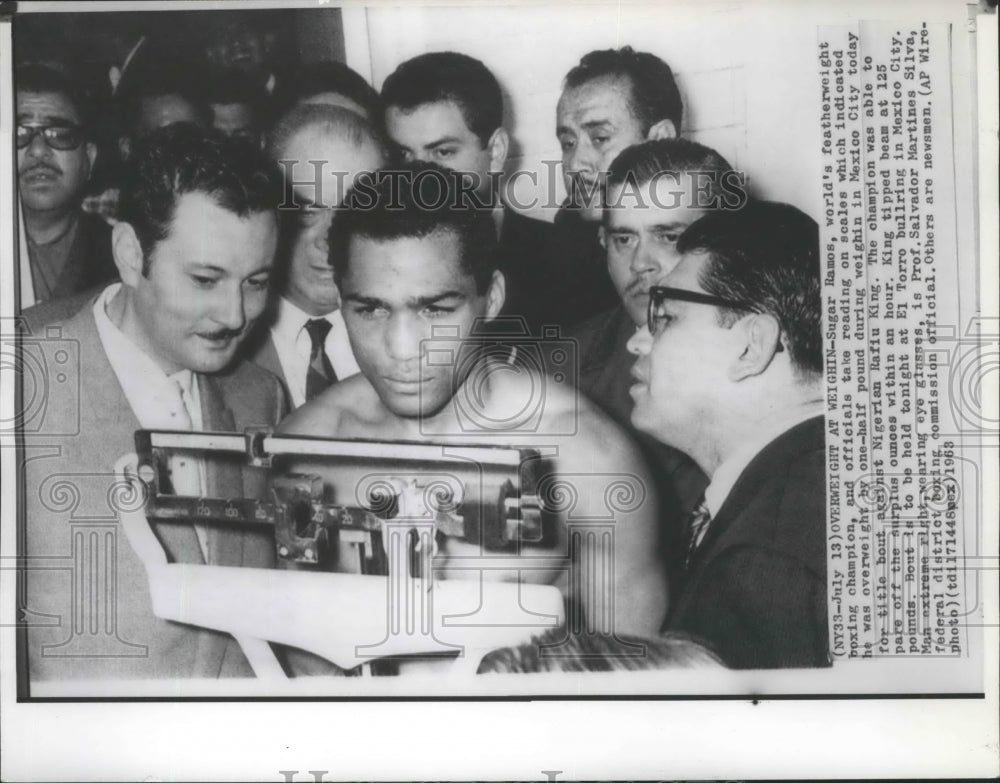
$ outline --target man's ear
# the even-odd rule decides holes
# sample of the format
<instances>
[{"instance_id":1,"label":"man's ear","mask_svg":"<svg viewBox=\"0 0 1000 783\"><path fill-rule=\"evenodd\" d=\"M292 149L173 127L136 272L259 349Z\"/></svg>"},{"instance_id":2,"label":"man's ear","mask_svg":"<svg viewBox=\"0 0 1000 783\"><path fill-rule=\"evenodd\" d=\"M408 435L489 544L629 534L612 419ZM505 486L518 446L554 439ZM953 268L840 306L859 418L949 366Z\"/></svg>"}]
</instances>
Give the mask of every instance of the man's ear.
<instances>
[{"instance_id":1,"label":"man's ear","mask_svg":"<svg viewBox=\"0 0 1000 783\"><path fill-rule=\"evenodd\" d=\"M733 327L737 334L743 335L741 342L742 352L729 368L728 377L731 381L739 381L762 374L770 365L775 356L785 350L781 340L781 329L778 320L770 314L755 314L744 319Z\"/></svg>"},{"instance_id":2,"label":"man's ear","mask_svg":"<svg viewBox=\"0 0 1000 783\"><path fill-rule=\"evenodd\" d=\"M486 316L488 320L492 320L498 316L505 302L505 278L503 274L500 270L495 270L487 294L487 312Z\"/></svg>"},{"instance_id":3,"label":"man's ear","mask_svg":"<svg viewBox=\"0 0 1000 783\"><path fill-rule=\"evenodd\" d=\"M490 172L502 172L508 155L510 139L506 130L501 126L496 129L490 137L487 143L487 148L490 158Z\"/></svg>"},{"instance_id":4,"label":"man's ear","mask_svg":"<svg viewBox=\"0 0 1000 783\"><path fill-rule=\"evenodd\" d=\"M122 161L126 161L129 159L131 151L131 141L129 135L121 135L118 139L118 147L120 156Z\"/></svg>"},{"instance_id":5,"label":"man's ear","mask_svg":"<svg viewBox=\"0 0 1000 783\"><path fill-rule=\"evenodd\" d=\"M112 250L115 263L124 284L132 288L136 288L142 275L143 259L143 252L139 241L132 226L125 222L119 222L113 227L112 236Z\"/></svg>"},{"instance_id":6,"label":"man's ear","mask_svg":"<svg viewBox=\"0 0 1000 783\"><path fill-rule=\"evenodd\" d=\"M600 244L603 248L607 249L607 240L606 231L603 224L598 227L598 236Z\"/></svg>"},{"instance_id":7,"label":"man's ear","mask_svg":"<svg viewBox=\"0 0 1000 783\"><path fill-rule=\"evenodd\" d=\"M668 119L663 119L651 126L647 134L646 140L654 140L678 138L679 132L672 121Z\"/></svg>"}]
</instances>

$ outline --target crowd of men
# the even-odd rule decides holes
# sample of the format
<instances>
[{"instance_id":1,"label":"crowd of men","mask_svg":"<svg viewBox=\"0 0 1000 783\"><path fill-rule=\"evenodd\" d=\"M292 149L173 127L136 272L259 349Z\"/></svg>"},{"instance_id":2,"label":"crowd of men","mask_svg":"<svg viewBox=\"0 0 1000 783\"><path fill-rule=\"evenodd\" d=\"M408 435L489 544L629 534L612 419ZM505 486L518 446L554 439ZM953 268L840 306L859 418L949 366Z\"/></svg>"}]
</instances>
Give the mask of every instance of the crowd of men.
<instances>
[{"instance_id":1,"label":"crowd of men","mask_svg":"<svg viewBox=\"0 0 1000 783\"><path fill-rule=\"evenodd\" d=\"M566 76L554 116L568 198L551 222L528 218L505 203L498 186L511 145L499 82L483 63L466 54L433 51L401 63L377 93L362 77L337 62L309 66L274 83L252 41L226 41L205 53L215 70L201 82L180 67L126 69L116 86L120 133L106 191L82 204L85 185L98 162L92 105L68 72L51 63L22 65L16 72L21 294L25 331L77 341L82 372L75 399L49 400L50 431L75 435L33 439L24 466L28 504L23 553L30 557L66 555L70 544L66 521L40 501L50 476L110 473L139 428L226 431L269 426L283 433L383 441L483 442L483 421L513 424L488 430L490 443L554 449L553 469L578 492L577 516L591 519L604 513L601 477L631 475L643 488L643 501L616 513L613 542L576 555L612 562L610 591L578 589L565 579L568 515L561 519L554 539L510 555L457 539L443 539L434 563L443 578L463 578L459 564L477 556L485 577L555 583L595 628L598 617L613 616L613 636L649 642L649 667L720 663L735 668L827 666L824 431L817 224L794 206L752 199L739 173L716 151L680 136L683 107L672 71L660 58L627 47L587 53ZM68 633L66 625L28 624L27 647L31 679L209 677L249 675L248 664L229 636L155 618L141 562L123 541L117 559L117 631L107 651L74 658L51 653ZM260 530L159 523L156 533L170 561L274 567L274 546ZM259 476L182 458L168 467L178 493L260 496ZM572 339L577 367L562 383L509 355L476 350L505 338ZM67 617L73 592L64 571L28 568L23 605L35 616ZM515 423L541 387L543 406L529 428ZM420 183L430 180L446 195L430 204ZM433 362L443 346L469 359ZM511 658L525 658L517 651L492 656L491 670ZM122 641L147 648L143 655L122 654ZM462 398L475 400L471 421Z\"/></svg>"}]
</instances>

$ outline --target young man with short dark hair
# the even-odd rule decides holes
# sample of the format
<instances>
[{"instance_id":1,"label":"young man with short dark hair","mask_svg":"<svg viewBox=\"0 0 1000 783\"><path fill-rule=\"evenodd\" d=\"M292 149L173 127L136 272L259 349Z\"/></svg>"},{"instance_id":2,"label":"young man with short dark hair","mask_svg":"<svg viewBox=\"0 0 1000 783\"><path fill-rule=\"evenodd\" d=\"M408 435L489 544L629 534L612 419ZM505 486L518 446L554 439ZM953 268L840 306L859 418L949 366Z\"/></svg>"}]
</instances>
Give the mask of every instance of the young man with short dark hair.
<instances>
[{"instance_id":1,"label":"young man with short dark hair","mask_svg":"<svg viewBox=\"0 0 1000 783\"><path fill-rule=\"evenodd\" d=\"M549 279L551 225L518 213L505 204L499 177L503 174L511 141L503 122L503 100L501 88L494 74L479 60L458 52L435 52L418 56L401 64L386 80L382 89L386 130L402 160L430 162L464 174L479 197L483 209L491 211L499 241L499 264L506 278L507 297L504 314L523 318L529 331L537 334L543 324L556 323L550 319L551 293L546 287Z\"/></svg>"}]
</instances>

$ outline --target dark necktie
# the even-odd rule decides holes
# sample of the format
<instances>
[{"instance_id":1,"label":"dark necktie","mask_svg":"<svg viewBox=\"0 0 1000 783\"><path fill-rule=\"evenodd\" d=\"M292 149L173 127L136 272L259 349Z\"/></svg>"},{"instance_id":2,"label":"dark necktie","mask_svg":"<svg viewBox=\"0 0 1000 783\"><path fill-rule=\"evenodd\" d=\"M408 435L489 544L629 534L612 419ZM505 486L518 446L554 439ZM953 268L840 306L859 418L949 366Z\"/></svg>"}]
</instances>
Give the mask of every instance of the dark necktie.
<instances>
[{"instance_id":1,"label":"dark necktie","mask_svg":"<svg viewBox=\"0 0 1000 783\"><path fill-rule=\"evenodd\" d=\"M325 352L325 342L332 325L327 319L311 319L304 325L311 339L311 348L306 380L306 400L310 401L338 379Z\"/></svg>"},{"instance_id":2,"label":"dark necktie","mask_svg":"<svg viewBox=\"0 0 1000 783\"><path fill-rule=\"evenodd\" d=\"M710 512L703 499L688 517L685 569L689 568L694 555L704 538L711 520Z\"/></svg>"}]
</instances>

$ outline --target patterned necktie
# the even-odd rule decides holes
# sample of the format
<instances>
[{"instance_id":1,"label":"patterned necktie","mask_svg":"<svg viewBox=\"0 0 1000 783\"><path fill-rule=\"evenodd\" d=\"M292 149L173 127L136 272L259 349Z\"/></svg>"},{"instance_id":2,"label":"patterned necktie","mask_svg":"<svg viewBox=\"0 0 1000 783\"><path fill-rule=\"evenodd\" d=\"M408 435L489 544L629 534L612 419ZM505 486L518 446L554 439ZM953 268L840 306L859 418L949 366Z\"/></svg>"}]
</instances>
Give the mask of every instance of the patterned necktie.
<instances>
[{"instance_id":1,"label":"patterned necktie","mask_svg":"<svg viewBox=\"0 0 1000 783\"><path fill-rule=\"evenodd\" d=\"M685 569L689 568L694 555L704 538L711 521L711 514L703 499L691 513L688 519Z\"/></svg>"},{"instance_id":2,"label":"patterned necktie","mask_svg":"<svg viewBox=\"0 0 1000 783\"><path fill-rule=\"evenodd\" d=\"M336 375L325 351L325 342L332 325L328 320L319 318L307 321L305 328L309 335L311 342L310 356L306 379L306 401L311 400L337 380Z\"/></svg>"}]
</instances>

